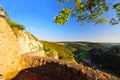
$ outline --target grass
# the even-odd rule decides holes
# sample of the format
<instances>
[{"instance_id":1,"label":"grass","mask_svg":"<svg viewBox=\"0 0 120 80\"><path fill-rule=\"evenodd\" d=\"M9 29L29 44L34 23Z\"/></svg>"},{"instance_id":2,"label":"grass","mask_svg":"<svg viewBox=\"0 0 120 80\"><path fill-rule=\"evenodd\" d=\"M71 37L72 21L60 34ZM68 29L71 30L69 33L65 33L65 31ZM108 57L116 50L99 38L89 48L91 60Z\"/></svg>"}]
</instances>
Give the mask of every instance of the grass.
<instances>
[{"instance_id":1,"label":"grass","mask_svg":"<svg viewBox=\"0 0 120 80\"><path fill-rule=\"evenodd\" d=\"M75 59L74 60L74 56L71 49L66 47L62 45L60 45L56 43L44 41L40 41L43 45L43 46L48 48L45 50L52 51L54 49L58 54L59 59L62 59L70 61L74 63L77 63Z\"/></svg>"},{"instance_id":2,"label":"grass","mask_svg":"<svg viewBox=\"0 0 120 80\"><path fill-rule=\"evenodd\" d=\"M16 36L17 36L17 35L19 32L20 31L26 30L25 29L24 25L19 24L9 19L8 19L6 20L9 25L13 31Z\"/></svg>"}]
</instances>

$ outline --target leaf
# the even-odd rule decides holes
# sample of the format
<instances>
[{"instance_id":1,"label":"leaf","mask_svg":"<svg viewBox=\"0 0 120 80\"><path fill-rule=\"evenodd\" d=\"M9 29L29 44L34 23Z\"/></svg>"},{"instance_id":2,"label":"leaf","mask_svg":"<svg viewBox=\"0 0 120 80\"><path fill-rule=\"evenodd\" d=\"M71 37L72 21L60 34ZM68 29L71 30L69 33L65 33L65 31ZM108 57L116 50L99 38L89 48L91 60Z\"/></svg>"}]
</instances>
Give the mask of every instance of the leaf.
<instances>
[{"instance_id":1,"label":"leaf","mask_svg":"<svg viewBox=\"0 0 120 80\"><path fill-rule=\"evenodd\" d=\"M59 15L54 17L55 21L55 23L63 25L67 22L69 17L71 13L71 9L69 8L65 8L61 10Z\"/></svg>"}]
</instances>

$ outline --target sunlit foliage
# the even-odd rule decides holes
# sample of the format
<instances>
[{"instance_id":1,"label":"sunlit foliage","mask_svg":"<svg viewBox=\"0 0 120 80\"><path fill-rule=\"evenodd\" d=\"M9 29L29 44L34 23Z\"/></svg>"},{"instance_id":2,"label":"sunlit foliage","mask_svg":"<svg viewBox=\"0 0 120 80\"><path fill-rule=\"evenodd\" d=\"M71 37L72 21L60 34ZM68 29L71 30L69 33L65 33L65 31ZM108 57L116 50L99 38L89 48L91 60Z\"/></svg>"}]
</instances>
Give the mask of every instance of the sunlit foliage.
<instances>
[{"instance_id":1,"label":"sunlit foliage","mask_svg":"<svg viewBox=\"0 0 120 80\"><path fill-rule=\"evenodd\" d=\"M108 6L107 3L108 0L58 0L59 4L65 3L67 2L71 4L71 6L66 7L61 10L58 16L55 16L55 23L64 25L69 19L69 15L70 16L76 19L76 21L80 23L80 24L84 24L84 22L89 22L87 23L91 22L96 24L109 22L109 23L113 24L111 25L118 24L120 21L120 3L115 4L113 5L113 9L115 9L117 14L115 15L117 15L117 19L115 18L113 18L109 20L106 18L107 17L102 15L109 10L109 8L111 5Z\"/></svg>"},{"instance_id":2,"label":"sunlit foliage","mask_svg":"<svg viewBox=\"0 0 120 80\"><path fill-rule=\"evenodd\" d=\"M110 22L112 25L119 24L120 22L120 3L116 3L118 4L113 5L113 9L117 10L116 11L116 18L112 18Z\"/></svg>"}]
</instances>

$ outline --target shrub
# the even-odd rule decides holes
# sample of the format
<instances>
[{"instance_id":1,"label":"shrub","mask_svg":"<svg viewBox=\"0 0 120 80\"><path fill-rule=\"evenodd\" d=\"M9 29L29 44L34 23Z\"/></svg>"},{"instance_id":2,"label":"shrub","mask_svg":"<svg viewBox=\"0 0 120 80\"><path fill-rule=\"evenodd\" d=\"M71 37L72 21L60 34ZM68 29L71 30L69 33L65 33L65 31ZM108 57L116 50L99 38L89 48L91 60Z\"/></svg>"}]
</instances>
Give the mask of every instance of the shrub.
<instances>
[{"instance_id":1,"label":"shrub","mask_svg":"<svg viewBox=\"0 0 120 80\"><path fill-rule=\"evenodd\" d=\"M19 30L25 30L25 29L24 25L19 24L9 19L7 19L7 23L9 24L12 29L15 28L17 28Z\"/></svg>"}]
</instances>

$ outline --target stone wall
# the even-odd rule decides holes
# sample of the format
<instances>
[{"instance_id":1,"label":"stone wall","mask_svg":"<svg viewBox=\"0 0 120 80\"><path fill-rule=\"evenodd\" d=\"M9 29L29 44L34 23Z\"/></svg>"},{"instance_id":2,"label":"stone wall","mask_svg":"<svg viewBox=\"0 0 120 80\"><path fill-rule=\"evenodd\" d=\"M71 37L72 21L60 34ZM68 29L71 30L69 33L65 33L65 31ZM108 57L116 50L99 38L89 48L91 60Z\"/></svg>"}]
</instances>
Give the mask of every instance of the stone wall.
<instances>
[{"instance_id":1,"label":"stone wall","mask_svg":"<svg viewBox=\"0 0 120 80\"><path fill-rule=\"evenodd\" d=\"M40 77L42 76L43 78L45 77L49 78L46 80L120 80L120 79L110 75L104 72L98 71L99 70L94 70L88 67L78 64L74 64L70 62L62 60L51 59L49 58L35 57L27 55L24 55L22 56L21 65L23 69L14 79L11 80L21 80L21 76L22 78L22 80L30 80L28 79L34 80L45 80ZM24 74L29 74L29 76L26 76L25 78ZM34 78L34 76L37 76L35 77L39 79L35 79ZM30 77L31 74L31 79Z\"/></svg>"}]
</instances>

